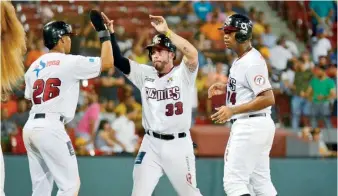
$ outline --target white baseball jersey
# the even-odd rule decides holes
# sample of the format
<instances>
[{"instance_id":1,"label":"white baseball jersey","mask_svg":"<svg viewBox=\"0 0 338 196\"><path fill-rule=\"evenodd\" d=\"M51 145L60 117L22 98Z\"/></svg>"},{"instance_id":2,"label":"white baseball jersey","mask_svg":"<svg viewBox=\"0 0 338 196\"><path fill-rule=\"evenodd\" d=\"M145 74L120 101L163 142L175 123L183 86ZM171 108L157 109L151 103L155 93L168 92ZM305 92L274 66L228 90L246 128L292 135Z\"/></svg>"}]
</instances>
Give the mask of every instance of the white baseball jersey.
<instances>
[{"instance_id":1,"label":"white baseball jersey","mask_svg":"<svg viewBox=\"0 0 338 196\"><path fill-rule=\"evenodd\" d=\"M32 64L25 74L25 81L26 85L25 92L25 98L31 100L32 106L30 114L37 113L57 113L63 116L67 122L71 121L74 116L78 100L80 87L79 80L88 79L96 77L100 74L101 68L101 61L99 57L88 57L58 53L47 53L42 56L32 63Z\"/></svg>"},{"instance_id":2,"label":"white baseball jersey","mask_svg":"<svg viewBox=\"0 0 338 196\"><path fill-rule=\"evenodd\" d=\"M260 93L271 89L271 85L269 81L268 70L265 60L262 56L259 51L253 48L240 58L235 59L230 69L230 73L227 85L226 105L231 107L243 104L252 101ZM235 119L253 114L263 113L270 114L271 112L271 106L258 111L256 111L234 115L231 119Z\"/></svg>"},{"instance_id":3,"label":"white baseball jersey","mask_svg":"<svg viewBox=\"0 0 338 196\"><path fill-rule=\"evenodd\" d=\"M167 74L159 78L157 71L154 67L137 63L131 60L130 61L131 71L128 77L141 91L142 103L142 111L143 115L142 122L144 129L164 133L174 133L188 131L191 125L192 99L195 82L197 74L198 68L193 72L189 70L183 60L180 65L175 67Z\"/></svg>"}]
</instances>

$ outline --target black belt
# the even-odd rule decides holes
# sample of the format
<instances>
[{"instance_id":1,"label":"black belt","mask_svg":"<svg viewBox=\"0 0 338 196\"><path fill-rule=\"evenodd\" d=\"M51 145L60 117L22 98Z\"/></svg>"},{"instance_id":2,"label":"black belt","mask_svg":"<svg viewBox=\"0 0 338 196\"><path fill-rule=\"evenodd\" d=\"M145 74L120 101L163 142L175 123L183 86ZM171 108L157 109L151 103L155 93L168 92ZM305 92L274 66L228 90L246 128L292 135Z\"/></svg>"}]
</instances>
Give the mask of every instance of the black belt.
<instances>
[{"instance_id":1,"label":"black belt","mask_svg":"<svg viewBox=\"0 0 338 196\"><path fill-rule=\"evenodd\" d=\"M264 116L265 117L266 115L265 113L262 113L262 114L253 114L248 116L250 119L251 117L261 117L261 116ZM230 121L233 124L235 121L239 119L232 119ZM239 118L240 119L240 118Z\"/></svg>"},{"instance_id":2,"label":"black belt","mask_svg":"<svg viewBox=\"0 0 338 196\"><path fill-rule=\"evenodd\" d=\"M46 116L46 114L44 113L37 113L34 115L34 119L36 119L45 118ZM64 117L62 116L61 115L59 119L63 124L64 120Z\"/></svg>"},{"instance_id":3,"label":"black belt","mask_svg":"<svg viewBox=\"0 0 338 196\"><path fill-rule=\"evenodd\" d=\"M152 135L149 130L146 130L146 132L147 134L159 139L167 140L171 140L175 139L175 136L172 134L163 134L157 133L152 131ZM178 138L182 138L186 137L186 133L184 132L180 132L182 133L178 133Z\"/></svg>"}]
</instances>

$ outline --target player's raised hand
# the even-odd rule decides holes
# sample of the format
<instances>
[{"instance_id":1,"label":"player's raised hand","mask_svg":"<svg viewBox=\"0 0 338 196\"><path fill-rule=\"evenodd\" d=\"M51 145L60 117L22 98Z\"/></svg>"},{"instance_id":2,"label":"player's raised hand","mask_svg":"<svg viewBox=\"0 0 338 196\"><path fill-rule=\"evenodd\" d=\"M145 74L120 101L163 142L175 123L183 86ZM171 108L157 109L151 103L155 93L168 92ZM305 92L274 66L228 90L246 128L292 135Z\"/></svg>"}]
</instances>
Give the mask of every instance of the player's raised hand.
<instances>
[{"instance_id":1,"label":"player's raised hand","mask_svg":"<svg viewBox=\"0 0 338 196\"><path fill-rule=\"evenodd\" d=\"M165 19L161 16L157 16L149 15L151 21L151 25L160 33L166 33L169 29L169 28Z\"/></svg>"},{"instance_id":2,"label":"player's raised hand","mask_svg":"<svg viewBox=\"0 0 338 196\"><path fill-rule=\"evenodd\" d=\"M216 113L211 116L211 119L217 123L224 123L229 119L232 117L233 113L233 112L230 107L224 106L220 106L222 107L214 108L218 111Z\"/></svg>"},{"instance_id":3,"label":"player's raised hand","mask_svg":"<svg viewBox=\"0 0 338 196\"><path fill-rule=\"evenodd\" d=\"M114 20L110 20L102 11L101 14L103 18L104 22L111 33L114 33L114 29L113 24Z\"/></svg>"},{"instance_id":4,"label":"player's raised hand","mask_svg":"<svg viewBox=\"0 0 338 196\"><path fill-rule=\"evenodd\" d=\"M226 84L222 83L217 83L213 84L213 85L209 87L208 92L208 98L210 98L216 95L220 95L225 93L226 91Z\"/></svg>"}]
</instances>

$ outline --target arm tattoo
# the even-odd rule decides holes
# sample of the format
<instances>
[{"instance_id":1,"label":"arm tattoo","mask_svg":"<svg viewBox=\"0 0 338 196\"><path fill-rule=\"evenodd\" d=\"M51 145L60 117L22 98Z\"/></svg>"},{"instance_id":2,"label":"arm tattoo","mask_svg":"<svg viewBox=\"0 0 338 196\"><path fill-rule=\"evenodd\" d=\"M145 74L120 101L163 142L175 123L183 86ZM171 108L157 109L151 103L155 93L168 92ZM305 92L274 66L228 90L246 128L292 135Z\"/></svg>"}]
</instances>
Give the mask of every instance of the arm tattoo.
<instances>
[{"instance_id":1,"label":"arm tattoo","mask_svg":"<svg viewBox=\"0 0 338 196\"><path fill-rule=\"evenodd\" d=\"M185 66L186 65L190 72L194 72L196 70L197 66L196 67L197 63L198 62L192 61L194 62L188 61L186 58L185 62Z\"/></svg>"}]
</instances>

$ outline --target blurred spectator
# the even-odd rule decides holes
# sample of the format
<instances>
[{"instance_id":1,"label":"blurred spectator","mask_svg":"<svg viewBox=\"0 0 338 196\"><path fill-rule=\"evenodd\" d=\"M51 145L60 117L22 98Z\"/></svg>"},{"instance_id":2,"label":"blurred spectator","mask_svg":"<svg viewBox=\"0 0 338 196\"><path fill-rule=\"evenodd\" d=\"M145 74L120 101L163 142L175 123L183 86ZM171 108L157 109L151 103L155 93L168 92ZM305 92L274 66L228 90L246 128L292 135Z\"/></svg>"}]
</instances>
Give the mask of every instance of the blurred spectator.
<instances>
[{"instance_id":1,"label":"blurred spectator","mask_svg":"<svg viewBox=\"0 0 338 196\"><path fill-rule=\"evenodd\" d=\"M9 118L8 113L6 109L1 109L1 145L4 152L10 151L10 137L18 134L18 131L16 126L14 122L10 121Z\"/></svg>"},{"instance_id":2,"label":"blurred spectator","mask_svg":"<svg viewBox=\"0 0 338 196\"><path fill-rule=\"evenodd\" d=\"M206 21L206 18L207 14L213 10L213 8L210 2L204 1L196 1L198 2L194 2L193 5L194 11L198 18L203 21Z\"/></svg>"},{"instance_id":3,"label":"blurred spectator","mask_svg":"<svg viewBox=\"0 0 338 196\"><path fill-rule=\"evenodd\" d=\"M234 14L236 14L235 10L234 12L233 9L232 3L234 2L224 2L224 6L225 10L224 12L226 17L228 17ZM226 20L221 21L223 22Z\"/></svg>"},{"instance_id":4,"label":"blurred spectator","mask_svg":"<svg viewBox=\"0 0 338 196\"><path fill-rule=\"evenodd\" d=\"M306 92L308 88L310 80L312 79L313 75L311 71L312 70L307 69L306 66L302 60L298 60L300 61L296 61L295 68L296 71L293 86L291 86L291 88L293 90L293 94L291 102L292 118L292 129L295 131L299 131L299 126L301 114L308 118L310 116L311 112L311 104L307 99Z\"/></svg>"},{"instance_id":5,"label":"blurred spectator","mask_svg":"<svg viewBox=\"0 0 338 196\"><path fill-rule=\"evenodd\" d=\"M249 15L248 13L250 19L251 19L253 23L255 23L257 19L257 11L255 7L250 7L249 11Z\"/></svg>"},{"instance_id":6,"label":"blurred spectator","mask_svg":"<svg viewBox=\"0 0 338 196\"><path fill-rule=\"evenodd\" d=\"M295 69L295 67L294 63L289 63L286 70L282 72L281 77L281 89L282 93L284 93L291 96L294 88Z\"/></svg>"},{"instance_id":7,"label":"blurred spectator","mask_svg":"<svg viewBox=\"0 0 338 196\"><path fill-rule=\"evenodd\" d=\"M333 66L334 64L336 68L337 66L337 48L335 49L330 51L328 56L329 56L330 61Z\"/></svg>"},{"instance_id":8,"label":"blurred spectator","mask_svg":"<svg viewBox=\"0 0 338 196\"><path fill-rule=\"evenodd\" d=\"M327 37L326 39L326 34L324 29L323 28L319 28L317 32L317 36L314 40L312 51L313 59L316 65L317 62L318 64L319 56L327 56L332 47L331 44L330 40Z\"/></svg>"},{"instance_id":9,"label":"blurred spectator","mask_svg":"<svg viewBox=\"0 0 338 196\"><path fill-rule=\"evenodd\" d=\"M31 49L27 54L26 60L25 62L25 66L28 67L41 56L46 53L45 49L44 42L42 39L39 39L33 44Z\"/></svg>"},{"instance_id":10,"label":"blurred spectator","mask_svg":"<svg viewBox=\"0 0 338 196\"><path fill-rule=\"evenodd\" d=\"M214 41L218 41L223 40L223 36L222 32L217 28L221 27L224 24L218 21L217 22L218 17L217 13L213 13L212 17L211 18L210 22L205 23L202 27L201 25L200 31L209 39Z\"/></svg>"},{"instance_id":11,"label":"blurred spectator","mask_svg":"<svg viewBox=\"0 0 338 196\"><path fill-rule=\"evenodd\" d=\"M132 49L132 52L128 58L135 61L140 64L146 64L149 62L148 51L144 49L145 48L141 46L144 46L146 42L148 37L150 34L150 29L144 28L146 29L143 29L137 41L134 45Z\"/></svg>"},{"instance_id":12,"label":"blurred spectator","mask_svg":"<svg viewBox=\"0 0 338 196\"><path fill-rule=\"evenodd\" d=\"M265 32L262 34L263 44L270 48L274 47L276 45L277 37L277 36L272 33L271 30L271 26L269 24L265 24Z\"/></svg>"},{"instance_id":13,"label":"blurred spectator","mask_svg":"<svg viewBox=\"0 0 338 196\"><path fill-rule=\"evenodd\" d=\"M199 19L195 13L194 10L193 4L190 4L190 6L188 6L188 10L186 15L184 16L187 23L188 24L195 24L199 22Z\"/></svg>"},{"instance_id":14,"label":"blurred spectator","mask_svg":"<svg viewBox=\"0 0 338 196\"><path fill-rule=\"evenodd\" d=\"M137 130L142 129L142 105L136 102L134 97L130 95L128 95L115 109L115 114L120 113L121 115L125 115L126 117L134 122Z\"/></svg>"},{"instance_id":15,"label":"blurred spectator","mask_svg":"<svg viewBox=\"0 0 338 196\"><path fill-rule=\"evenodd\" d=\"M123 75L120 70L116 69L114 73L112 69L110 69L106 71L101 72L100 81L101 84L99 88L99 93L101 97L103 97L108 100L112 100L116 103L118 103L119 102L118 97L118 87L120 87L124 85L125 84L125 80Z\"/></svg>"},{"instance_id":16,"label":"blurred spectator","mask_svg":"<svg viewBox=\"0 0 338 196\"><path fill-rule=\"evenodd\" d=\"M226 68L224 64L220 62L217 62L216 64L216 68L214 72L209 72L207 81L207 85L208 87L215 83L219 83L218 82L226 84L228 79L225 73L225 70Z\"/></svg>"},{"instance_id":17,"label":"blurred spectator","mask_svg":"<svg viewBox=\"0 0 338 196\"><path fill-rule=\"evenodd\" d=\"M206 20L207 22L211 22L212 20L212 18L214 15L217 16L217 22L224 23L226 18L226 15L223 13L222 12L220 8L221 7L215 7L215 8L211 13L210 11L207 15L207 19Z\"/></svg>"},{"instance_id":18,"label":"blurred spectator","mask_svg":"<svg viewBox=\"0 0 338 196\"><path fill-rule=\"evenodd\" d=\"M326 67L324 66L317 66L316 75L310 82L310 84L307 93L309 97L312 102L312 116L311 125L313 128L317 128L317 120L319 119L323 119L325 124L326 128L330 129L332 126L330 120L331 111L330 102L334 100L336 97L336 90L334 81L330 78L328 78L325 71Z\"/></svg>"},{"instance_id":19,"label":"blurred spectator","mask_svg":"<svg viewBox=\"0 0 338 196\"><path fill-rule=\"evenodd\" d=\"M255 48L261 53L265 60L266 59L268 60L270 57L270 52L269 48L265 45L263 41L263 37L261 36L259 36L255 42L258 42L256 43L255 44Z\"/></svg>"},{"instance_id":20,"label":"blurred spectator","mask_svg":"<svg viewBox=\"0 0 338 196\"><path fill-rule=\"evenodd\" d=\"M293 57L291 52L286 48L285 39L282 38L282 37L277 41L277 45L270 49L270 58L271 66L277 70L281 71L285 69L287 66L287 62Z\"/></svg>"},{"instance_id":21,"label":"blurred spectator","mask_svg":"<svg viewBox=\"0 0 338 196\"><path fill-rule=\"evenodd\" d=\"M8 98L7 100L1 103L1 109L6 109L6 110L8 117L10 117L17 112L18 106L18 104L16 100Z\"/></svg>"},{"instance_id":22,"label":"blurred spectator","mask_svg":"<svg viewBox=\"0 0 338 196\"><path fill-rule=\"evenodd\" d=\"M333 19L334 14L334 10L336 6L335 6L333 1L315 1L311 0L309 4L310 12L311 10L313 29L315 34L317 34L316 30L318 25L322 25L327 26L327 29L330 29L331 26L334 21L334 17Z\"/></svg>"},{"instance_id":23,"label":"blurred spectator","mask_svg":"<svg viewBox=\"0 0 338 196\"><path fill-rule=\"evenodd\" d=\"M282 35L283 39L285 39L285 44L286 48L290 51L293 56L298 57L299 55L299 51L297 46L295 42L289 39L288 40L286 35Z\"/></svg>"},{"instance_id":24,"label":"blurred spectator","mask_svg":"<svg viewBox=\"0 0 338 196\"><path fill-rule=\"evenodd\" d=\"M205 56L203 52L205 47L204 48L205 39L205 35L201 33L195 33L197 34L193 37L196 39L193 39L191 43L196 47L198 51L198 55L199 69L203 69L203 68L207 63L206 57Z\"/></svg>"},{"instance_id":25,"label":"blurred spectator","mask_svg":"<svg viewBox=\"0 0 338 196\"><path fill-rule=\"evenodd\" d=\"M304 62L306 69L311 69L311 70L315 67L314 63L310 58L310 53L308 51L304 51L301 55L301 60L304 61Z\"/></svg>"},{"instance_id":26,"label":"blurred spectator","mask_svg":"<svg viewBox=\"0 0 338 196\"><path fill-rule=\"evenodd\" d=\"M132 48L134 41L135 40L129 37L128 38L127 32L126 32L124 27L120 26L115 27L117 28L114 27L115 33L118 39L117 38L117 42L120 48L120 50L123 55L123 56L128 57L130 54L130 52ZM127 53L128 51L129 53Z\"/></svg>"},{"instance_id":27,"label":"blurred spectator","mask_svg":"<svg viewBox=\"0 0 338 196\"><path fill-rule=\"evenodd\" d=\"M10 121L14 122L17 126L23 128L25 124L28 119L29 115L28 107L27 103L25 99L22 99L18 101L18 112L13 114L10 119Z\"/></svg>"},{"instance_id":28,"label":"blurred spectator","mask_svg":"<svg viewBox=\"0 0 338 196\"><path fill-rule=\"evenodd\" d=\"M49 7L51 6L42 6L41 9L41 15L42 23L45 24L53 19L54 15L54 14L51 8Z\"/></svg>"},{"instance_id":29,"label":"blurred spectator","mask_svg":"<svg viewBox=\"0 0 338 196\"><path fill-rule=\"evenodd\" d=\"M131 118L129 117L133 117L129 114L127 117L124 112L125 111L120 110L116 112L117 118L112 124L112 128L116 131L116 138L125 146L124 150L129 153L133 153L136 152L137 148L137 143L138 137L135 133L135 128L136 130L135 124ZM115 151L116 152L121 152L123 151L123 147L119 146L116 146Z\"/></svg>"},{"instance_id":30,"label":"blurred spectator","mask_svg":"<svg viewBox=\"0 0 338 196\"><path fill-rule=\"evenodd\" d=\"M110 155L117 151L114 149L118 146L117 145L122 148L122 151L126 151L126 147L116 138L116 134L115 130L113 130L108 120L101 120L98 128L97 135L95 141L95 147L103 152L107 155Z\"/></svg>"},{"instance_id":31,"label":"blurred spectator","mask_svg":"<svg viewBox=\"0 0 338 196\"><path fill-rule=\"evenodd\" d=\"M94 148L94 141L96 133L97 124L98 124L100 110L101 108L99 103L98 102L98 95L95 93L91 93L93 94L89 94L89 100L90 104L86 111L85 111L83 116L78 125L75 131L77 137L79 138L83 138L86 142L85 146L88 151L93 150Z\"/></svg>"},{"instance_id":32,"label":"blurred spectator","mask_svg":"<svg viewBox=\"0 0 338 196\"><path fill-rule=\"evenodd\" d=\"M111 123L116 119L116 114L113 112L115 108L115 104L114 101L110 100L109 101L105 99L99 98L101 99L100 103L101 107L101 111L99 117L100 120L98 121L107 120Z\"/></svg>"},{"instance_id":33,"label":"blurred spectator","mask_svg":"<svg viewBox=\"0 0 338 196\"><path fill-rule=\"evenodd\" d=\"M319 154L324 157L337 157L337 151L330 151L326 144L322 138L321 130L319 128L305 127L304 127L302 131L301 136L303 139L312 141L320 143L319 144Z\"/></svg>"},{"instance_id":34,"label":"blurred spectator","mask_svg":"<svg viewBox=\"0 0 338 196\"><path fill-rule=\"evenodd\" d=\"M264 12L260 11L261 12L258 12L257 20L254 22L253 29L253 34L255 37L262 36L263 33L265 33L265 27L264 16Z\"/></svg>"},{"instance_id":35,"label":"blurred spectator","mask_svg":"<svg viewBox=\"0 0 338 196\"><path fill-rule=\"evenodd\" d=\"M164 1L162 2L164 6L170 8L170 12L165 18L166 20L169 25L176 25L180 23L182 18L178 13L183 11L185 7L188 2L186 1Z\"/></svg>"},{"instance_id":36,"label":"blurred spectator","mask_svg":"<svg viewBox=\"0 0 338 196\"><path fill-rule=\"evenodd\" d=\"M99 53L100 49L100 42L96 32L94 28L93 28L88 16L89 14L89 10L82 15L85 17L84 27L81 35L86 38L82 40L81 41L81 51L80 55L87 56L94 56Z\"/></svg>"}]
</instances>

